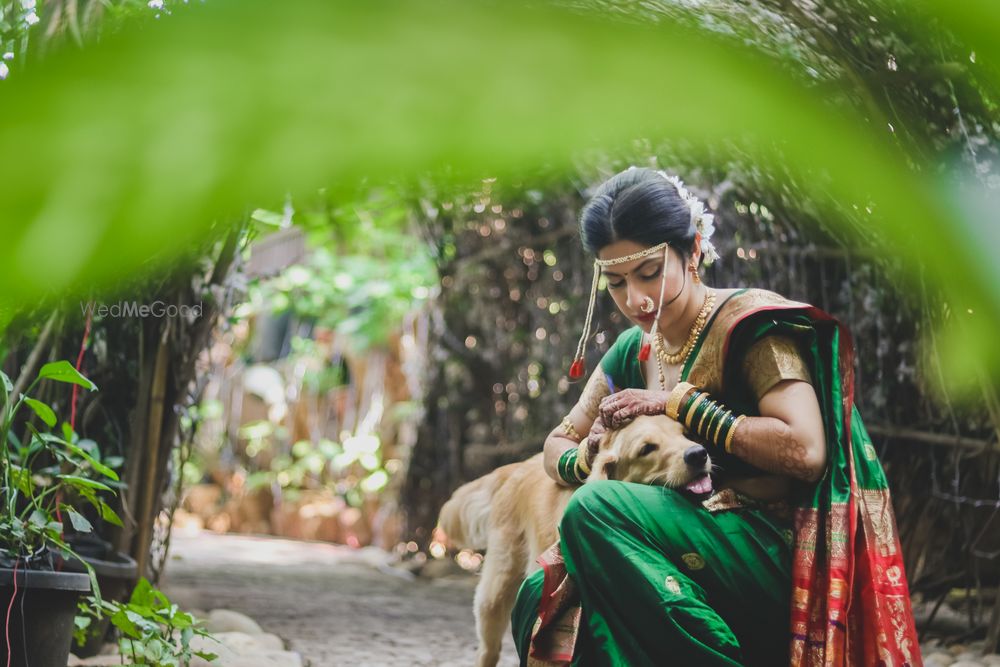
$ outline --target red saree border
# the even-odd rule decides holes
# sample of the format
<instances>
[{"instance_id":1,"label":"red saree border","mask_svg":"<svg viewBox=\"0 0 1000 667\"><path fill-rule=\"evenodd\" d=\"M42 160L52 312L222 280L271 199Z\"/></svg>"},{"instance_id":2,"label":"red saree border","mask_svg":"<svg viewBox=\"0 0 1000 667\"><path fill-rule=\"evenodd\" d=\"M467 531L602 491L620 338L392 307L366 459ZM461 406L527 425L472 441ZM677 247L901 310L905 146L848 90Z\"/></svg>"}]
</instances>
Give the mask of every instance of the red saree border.
<instances>
[{"instance_id":1,"label":"red saree border","mask_svg":"<svg viewBox=\"0 0 1000 667\"><path fill-rule=\"evenodd\" d=\"M543 588L539 608L539 613L531 632L527 661L528 667L566 667L571 663L581 620L582 610L576 597L575 586L566 569L559 540L536 559L543 569Z\"/></svg>"},{"instance_id":2,"label":"red saree border","mask_svg":"<svg viewBox=\"0 0 1000 667\"><path fill-rule=\"evenodd\" d=\"M819 508L798 508L795 518L795 545L793 555L790 660L792 667L835 667L850 666L921 667L922 663L899 541L888 489L861 489L858 484L852 430L854 399L854 344L849 329L835 317L809 304L789 301L775 294L775 303L754 307L738 315L725 333L721 357L724 364L735 328L749 317L767 311L792 311L804 314L813 321L831 323L838 331L838 373L841 381L842 425L849 475L850 492L846 503L832 503L821 525ZM827 563L817 563L817 545L822 524Z\"/></svg>"}]
</instances>

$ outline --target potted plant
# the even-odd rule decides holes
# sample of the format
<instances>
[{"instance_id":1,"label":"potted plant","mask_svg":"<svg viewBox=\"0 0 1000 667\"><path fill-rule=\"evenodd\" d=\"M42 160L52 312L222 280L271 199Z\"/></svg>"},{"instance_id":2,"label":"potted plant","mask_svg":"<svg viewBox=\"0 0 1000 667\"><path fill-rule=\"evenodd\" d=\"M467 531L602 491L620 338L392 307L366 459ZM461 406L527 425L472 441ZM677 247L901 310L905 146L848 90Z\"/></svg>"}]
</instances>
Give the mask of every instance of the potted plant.
<instances>
[{"instance_id":1,"label":"potted plant","mask_svg":"<svg viewBox=\"0 0 1000 667\"><path fill-rule=\"evenodd\" d=\"M115 549L111 543L103 538L108 534L109 524L96 509L90 499L75 503L76 510L85 517L94 529L89 532L67 532L63 538L82 560L68 559L63 562L63 570L73 572L87 572L86 563L94 569L101 597L106 601L126 601L139 578L137 563L131 556ZM103 647L110 629L110 618L105 614L93 620L82 634L82 641L75 641L70 651L80 658L87 658L98 654ZM79 439L73 434L72 442L92 456L96 460L119 473L124 461L121 456L103 456L100 448L94 440L83 438ZM96 496L111 504L116 490L124 488L123 484L106 477L102 477L91 467L89 477L114 488L111 494L95 489Z\"/></svg>"},{"instance_id":2,"label":"potted plant","mask_svg":"<svg viewBox=\"0 0 1000 667\"><path fill-rule=\"evenodd\" d=\"M78 619L77 640L84 641L90 624L107 617L120 633L119 648L122 664L137 665L148 667L187 667L195 656L209 663L219 656L206 650L199 650L191 641L197 636L216 642L215 638L202 627L201 622L192 615L181 610L165 594L154 587L144 577L140 577L127 602L106 600L98 601L92 595L80 602L81 615ZM203 642L201 646L209 646L209 642Z\"/></svg>"},{"instance_id":3,"label":"potted plant","mask_svg":"<svg viewBox=\"0 0 1000 667\"><path fill-rule=\"evenodd\" d=\"M139 579L136 561L128 555L114 549L110 543L100 538L95 532L67 536L67 541L83 560L65 560L65 570L71 572L86 572L86 565L92 567L96 575L100 593L105 602L119 602L127 599ZM86 658L99 654L109 633L110 619L109 615L99 615L87 624L84 632L77 632L76 640L71 650L77 657ZM80 605L86 604L87 600L83 600Z\"/></svg>"},{"instance_id":4,"label":"potted plant","mask_svg":"<svg viewBox=\"0 0 1000 667\"><path fill-rule=\"evenodd\" d=\"M120 519L96 492L112 489L95 477L117 481L117 474L78 445L69 424L63 424L59 434L53 432L58 420L51 406L31 396L43 381L73 383L92 391L97 387L64 360L45 364L23 394L15 396L10 378L0 371L0 559L0 655L9 656L10 666L64 667L67 663L79 596L90 590L99 598L100 594L93 568L69 547L63 537L65 518L76 532L90 532L91 524L66 501L75 497L92 504L104 520L120 523ZM86 572L63 572L56 566L63 557L83 561Z\"/></svg>"}]
</instances>

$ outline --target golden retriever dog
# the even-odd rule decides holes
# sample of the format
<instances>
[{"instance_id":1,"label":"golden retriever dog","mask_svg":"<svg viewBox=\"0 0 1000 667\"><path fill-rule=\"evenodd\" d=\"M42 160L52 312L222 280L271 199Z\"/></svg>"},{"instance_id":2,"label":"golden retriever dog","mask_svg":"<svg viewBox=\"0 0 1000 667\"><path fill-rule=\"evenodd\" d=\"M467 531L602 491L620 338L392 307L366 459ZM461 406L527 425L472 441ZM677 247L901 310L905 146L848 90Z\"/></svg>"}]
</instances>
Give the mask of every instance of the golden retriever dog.
<instances>
[{"instance_id":1,"label":"golden retriever dog","mask_svg":"<svg viewBox=\"0 0 1000 667\"><path fill-rule=\"evenodd\" d=\"M441 510L438 524L453 545L486 550L481 576L475 592L474 608L479 642L476 667L492 667L496 664L519 586L524 577L537 568L536 558L558 539L557 525L574 490L557 484L543 469L542 453L525 461L504 466L457 489ZM685 489L697 494L711 492L711 459L703 446L686 438L682 426L676 421L665 416L643 416L603 437L588 480L611 479Z\"/></svg>"}]
</instances>

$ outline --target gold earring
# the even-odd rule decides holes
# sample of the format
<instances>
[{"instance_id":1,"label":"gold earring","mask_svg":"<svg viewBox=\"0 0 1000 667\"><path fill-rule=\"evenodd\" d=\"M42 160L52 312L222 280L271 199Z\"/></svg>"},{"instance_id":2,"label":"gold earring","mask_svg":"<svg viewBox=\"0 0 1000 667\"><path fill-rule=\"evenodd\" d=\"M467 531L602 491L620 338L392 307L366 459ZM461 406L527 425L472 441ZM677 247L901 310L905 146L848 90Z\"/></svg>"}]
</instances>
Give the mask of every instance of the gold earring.
<instances>
[{"instance_id":1,"label":"gold earring","mask_svg":"<svg viewBox=\"0 0 1000 667\"><path fill-rule=\"evenodd\" d=\"M700 276L697 269L696 265L690 265L690 270L693 275L693 281L696 285L701 282Z\"/></svg>"}]
</instances>

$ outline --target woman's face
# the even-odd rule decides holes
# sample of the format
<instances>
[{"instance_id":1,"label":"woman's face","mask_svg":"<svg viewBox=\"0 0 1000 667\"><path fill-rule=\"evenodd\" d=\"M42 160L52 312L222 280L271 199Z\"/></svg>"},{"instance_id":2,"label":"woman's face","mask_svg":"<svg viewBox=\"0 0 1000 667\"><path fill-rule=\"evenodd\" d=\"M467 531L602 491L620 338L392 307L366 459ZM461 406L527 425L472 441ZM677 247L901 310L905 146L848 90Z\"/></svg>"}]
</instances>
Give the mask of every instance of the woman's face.
<instances>
[{"instance_id":1,"label":"woman's face","mask_svg":"<svg viewBox=\"0 0 1000 667\"><path fill-rule=\"evenodd\" d=\"M661 252L631 261L603 268L602 273L606 277L608 290L620 311L632 322L644 328L649 328L656 316L656 312L644 313L641 308L646 296L655 304L659 303L664 258ZM666 282L663 299L664 305L660 318L660 325L670 322L683 312L687 299L683 294L667 306L678 294L684 284L684 291L689 291L692 280L684 278L687 266L679 252L670 247L666 271ZM628 240L620 240L604 247L597 253L600 260L610 260L642 251L650 247Z\"/></svg>"}]
</instances>

